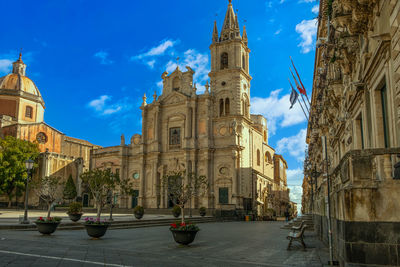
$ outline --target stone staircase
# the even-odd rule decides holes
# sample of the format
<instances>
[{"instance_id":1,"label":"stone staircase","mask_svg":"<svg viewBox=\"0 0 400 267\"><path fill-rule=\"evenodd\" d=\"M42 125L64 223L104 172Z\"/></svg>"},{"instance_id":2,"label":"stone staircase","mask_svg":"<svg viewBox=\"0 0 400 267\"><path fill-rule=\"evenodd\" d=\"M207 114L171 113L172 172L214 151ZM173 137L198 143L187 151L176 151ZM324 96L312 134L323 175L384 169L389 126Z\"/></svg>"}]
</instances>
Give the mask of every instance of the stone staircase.
<instances>
[{"instance_id":1,"label":"stone staircase","mask_svg":"<svg viewBox=\"0 0 400 267\"><path fill-rule=\"evenodd\" d=\"M164 219L142 220L136 220L114 221L112 222L108 229L121 229L140 228L145 227L164 226L168 226L172 223L180 221L180 217L176 219ZM71 222L62 223L58 226L57 230L79 230L84 229L84 223L81 219L81 221L75 223ZM216 222L221 220L217 220L215 217L208 216L202 217L186 218L185 221L197 224L202 223ZM12 229L17 230L22 230L29 231L36 230L36 225L19 225Z\"/></svg>"},{"instance_id":2,"label":"stone staircase","mask_svg":"<svg viewBox=\"0 0 400 267\"><path fill-rule=\"evenodd\" d=\"M299 226L303 220L305 223L308 227L307 226L307 230L312 231L314 230L314 225L313 221L312 216L311 214L306 214L299 216L288 222L288 223L281 227L281 229L289 229L289 231L292 227L293 226Z\"/></svg>"}]
</instances>

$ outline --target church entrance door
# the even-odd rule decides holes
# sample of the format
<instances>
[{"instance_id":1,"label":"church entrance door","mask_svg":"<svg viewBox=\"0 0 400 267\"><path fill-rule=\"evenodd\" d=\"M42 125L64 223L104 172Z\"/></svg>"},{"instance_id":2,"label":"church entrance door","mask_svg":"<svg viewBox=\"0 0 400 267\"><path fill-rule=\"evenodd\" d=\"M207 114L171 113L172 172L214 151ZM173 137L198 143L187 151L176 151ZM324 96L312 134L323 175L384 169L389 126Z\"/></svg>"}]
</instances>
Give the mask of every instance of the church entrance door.
<instances>
[{"instance_id":1,"label":"church entrance door","mask_svg":"<svg viewBox=\"0 0 400 267\"><path fill-rule=\"evenodd\" d=\"M139 190L133 190L132 196L131 207L131 208L135 208L138 204L138 202Z\"/></svg>"},{"instance_id":2,"label":"church entrance door","mask_svg":"<svg viewBox=\"0 0 400 267\"><path fill-rule=\"evenodd\" d=\"M89 195L87 194L83 194L83 207L88 207L89 203Z\"/></svg>"}]
</instances>

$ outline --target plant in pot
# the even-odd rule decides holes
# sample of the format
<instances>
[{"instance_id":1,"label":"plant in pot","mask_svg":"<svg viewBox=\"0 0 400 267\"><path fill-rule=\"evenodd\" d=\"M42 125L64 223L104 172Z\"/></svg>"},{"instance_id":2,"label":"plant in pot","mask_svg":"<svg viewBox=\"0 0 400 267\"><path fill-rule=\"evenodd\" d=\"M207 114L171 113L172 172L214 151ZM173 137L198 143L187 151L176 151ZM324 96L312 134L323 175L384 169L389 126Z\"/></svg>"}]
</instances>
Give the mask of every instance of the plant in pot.
<instances>
[{"instance_id":1,"label":"plant in pot","mask_svg":"<svg viewBox=\"0 0 400 267\"><path fill-rule=\"evenodd\" d=\"M115 175L109 169L105 170L97 169L92 169L94 170L89 170L81 174L82 181L87 187L92 195L95 202L97 211L97 215L95 219L91 218L85 218L85 227L88 235L94 238L100 238L105 234L110 223L100 218L102 210L107 201L107 197L110 190L114 190L117 183Z\"/></svg>"},{"instance_id":2,"label":"plant in pot","mask_svg":"<svg viewBox=\"0 0 400 267\"><path fill-rule=\"evenodd\" d=\"M141 206L136 206L134 209L134 214L137 219L141 219L143 217L144 213L144 208Z\"/></svg>"},{"instance_id":3,"label":"plant in pot","mask_svg":"<svg viewBox=\"0 0 400 267\"><path fill-rule=\"evenodd\" d=\"M162 185L164 192L169 192L169 198L174 204L174 205L179 207L181 211L181 222L176 224L171 224L170 231L172 232L175 242L183 245L187 245L193 242L199 229L196 225L185 222L185 217L184 208L186 203L191 199L204 195L208 189L208 182L206 176L197 176L191 172L187 174L183 171L174 171L162 177Z\"/></svg>"},{"instance_id":4,"label":"plant in pot","mask_svg":"<svg viewBox=\"0 0 400 267\"><path fill-rule=\"evenodd\" d=\"M206 214L206 208L204 207L200 207L199 209L199 213L203 218Z\"/></svg>"},{"instance_id":5,"label":"plant in pot","mask_svg":"<svg viewBox=\"0 0 400 267\"><path fill-rule=\"evenodd\" d=\"M181 214L181 208L177 205L175 205L172 209L172 213L175 218L178 218Z\"/></svg>"},{"instance_id":6,"label":"plant in pot","mask_svg":"<svg viewBox=\"0 0 400 267\"><path fill-rule=\"evenodd\" d=\"M56 196L60 193L61 182L61 177L53 176L48 176L46 177L38 178L32 181L32 186L33 190L37 196L43 200L47 205L47 217L43 218L43 217L38 218L35 222L39 232L43 234L52 234L56 230L58 226L62 219L58 217L51 217L51 209L53 205L56 200Z\"/></svg>"},{"instance_id":7,"label":"plant in pot","mask_svg":"<svg viewBox=\"0 0 400 267\"><path fill-rule=\"evenodd\" d=\"M69 208L67 212L68 215L70 219L74 222L75 222L79 221L83 213L82 212L82 203L78 202L72 202L71 204L70 202Z\"/></svg>"}]
</instances>

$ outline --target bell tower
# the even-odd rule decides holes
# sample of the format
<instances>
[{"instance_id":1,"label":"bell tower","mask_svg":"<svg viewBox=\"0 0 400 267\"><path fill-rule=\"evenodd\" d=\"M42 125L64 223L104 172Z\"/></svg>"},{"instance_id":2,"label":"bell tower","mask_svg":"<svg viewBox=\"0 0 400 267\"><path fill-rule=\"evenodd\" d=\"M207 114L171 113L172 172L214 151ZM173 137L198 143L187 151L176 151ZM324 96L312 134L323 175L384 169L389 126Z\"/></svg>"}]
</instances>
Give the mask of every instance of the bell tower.
<instances>
[{"instance_id":1,"label":"bell tower","mask_svg":"<svg viewBox=\"0 0 400 267\"><path fill-rule=\"evenodd\" d=\"M216 98L216 108L218 117L229 116L244 116L249 118L250 114L249 110L250 106L250 82L252 78L249 73L249 52L246 28L243 28L243 35L241 36L237 14L235 14L231 0L229 0L228 9L226 14L220 35L218 32L217 22L214 22L214 27L212 37L212 44L210 45L211 55L211 71L209 74L211 81L211 88Z\"/></svg>"}]
</instances>

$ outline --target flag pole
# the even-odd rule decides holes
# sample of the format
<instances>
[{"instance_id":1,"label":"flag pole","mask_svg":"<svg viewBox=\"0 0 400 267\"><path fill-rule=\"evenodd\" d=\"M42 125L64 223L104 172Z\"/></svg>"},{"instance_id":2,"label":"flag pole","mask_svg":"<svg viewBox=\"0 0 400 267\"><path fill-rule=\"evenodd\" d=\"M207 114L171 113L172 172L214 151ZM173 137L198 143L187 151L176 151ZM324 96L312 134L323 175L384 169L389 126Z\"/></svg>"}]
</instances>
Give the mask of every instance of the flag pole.
<instances>
[{"instance_id":1,"label":"flag pole","mask_svg":"<svg viewBox=\"0 0 400 267\"><path fill-rule=\"evenodd\" d=\"M300 101L297 100L297 101L299 104L304 114L307 121L309 121L309 120L308 116L307 116L305 111ZM295 90L292 84L291 83L289 77L288 80L293 91L294 90L295 92Z\"/></svg>"},{"instance_id":2,"label":"flag pole","mask_svg":"<svg viewBox=\"0 0 400 267\"><path fill-rule=\"evenodd\" d=\"M294 64L292 57L290 56L291 61L296 73L302 87L304 91L308 102L311 107L311 104L304 86L302 82L298 72Z\"/></svg>"},{"instance_id":3,"label":"flag pole","mask_svg":"<svg viewBox=\"0 0 400 267\"><path fill-rule=\"evenodd\" d=\"M300 92L301 97L308 112L308 113L310 112L308 107L305 101L303 94ZM300 87L290 67L289 68L291 73L295 81L297 87Z\"/></svg>"}]
</instances>

